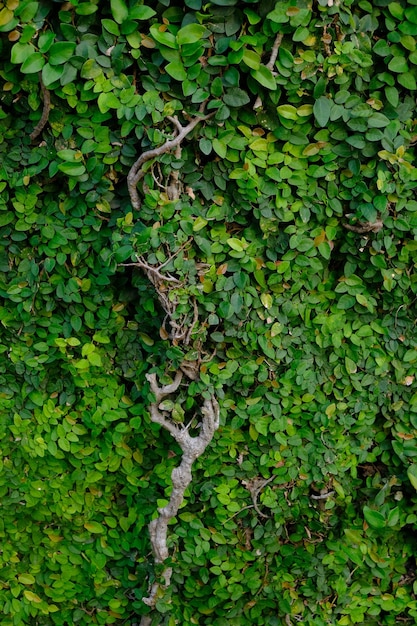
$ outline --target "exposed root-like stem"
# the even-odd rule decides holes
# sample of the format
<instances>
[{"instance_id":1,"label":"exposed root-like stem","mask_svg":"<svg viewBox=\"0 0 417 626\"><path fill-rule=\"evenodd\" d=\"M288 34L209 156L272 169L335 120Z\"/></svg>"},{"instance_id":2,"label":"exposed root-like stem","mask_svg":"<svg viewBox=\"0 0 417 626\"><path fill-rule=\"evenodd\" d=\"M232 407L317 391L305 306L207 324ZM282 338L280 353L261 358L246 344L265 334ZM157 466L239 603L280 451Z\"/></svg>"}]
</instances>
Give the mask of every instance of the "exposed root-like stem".
<instances>
[{"instance_id":1,"label":"exposed root-like stem","mask_svg":"<svg viewBox=\"0 0 417 626\"><path fill-rule=\"evenodd\" d=\"M204 401L201 411L201 417L199 433L196 437L192 437L184 425L174 423L169 416L169 411L161 410L160 406L163 399L176 391L181 383L183 376L182 372L178 371L172 383L161 387L157 384L156 374L147 374L146 378L150 383L155 400L150 406L151 420L168 430L180 447L183 453L180 465L173 469L171 476L172 482L172 490L169 502L166 506L158 509L158 517L151 521L149 528L151 543L156 564L162 564L169 557L167 542L168 524L171 519L176 516L184 498L184 494L192 479L192 464L205 450L212 440L215 432L219 425L219 405L214 396ZM163 583L156 582L152 586L148 597L143 598L143 602L149 606L155 606L157 594L160 588L169 586L172 573L172 567L166 567L162 575Z\"/></svg>"}]
</instances>

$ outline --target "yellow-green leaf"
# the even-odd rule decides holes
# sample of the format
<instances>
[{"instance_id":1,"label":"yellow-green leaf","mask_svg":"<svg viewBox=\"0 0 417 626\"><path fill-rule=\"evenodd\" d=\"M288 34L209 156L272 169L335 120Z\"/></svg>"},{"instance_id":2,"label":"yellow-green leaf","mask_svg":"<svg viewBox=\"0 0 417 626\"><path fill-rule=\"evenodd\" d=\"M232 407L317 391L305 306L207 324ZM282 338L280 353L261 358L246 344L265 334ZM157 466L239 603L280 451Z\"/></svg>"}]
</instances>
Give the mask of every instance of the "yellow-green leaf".
<instances>
[{"instance_id":1,"label":"yellow-green leaf","mask_svg":"<svg viewBox=\"0 0 417 626\"><path fill-rule=\"evenodd\" d=\"M41 603L42 601L40 597L36 594L29 590L24 590L23 595L24 593L25 598L30 602L37 603Z\"/></svg>"},{"instance_id":2,"label":"yellow-green leaf","mask_svg":"<svg viewBox=\"0 0 417 626\"><path fill-rule=\"evenodd\" d=\"M286 119L297 121L298 117L297 114L297 110L294 106L287 104L279 106L278 105L277 111L279 115Z\"/></svg>"},{"instance_id":3,"label":"yellow-green leaf","mask_svg":"<svg viewBox=\"0 0 417 626\"><path fill-rule=\"evenodd\" d=\"M409 467L407 471L407 475L413 488L417 491L417 464L413 463Z\"/></svg>"},{"instance_id":4,"label":"yellow-green leaf","mask_svg":"<svg viewBox=\"0 0 417 626\"><path fill-rule=\"evenodd\" d=\"M33 575L28 573L23 573L18 576L18 581L23 584L28 585L35 583L35 579Z\"/></svg>"},{"instance_id":5,"label":"yellow-green leaf","mask_svg":"<svg viewBox=\"0 0 417 626\"><path fill-rule=\"evenodd\" d=\"M96 534L105 533L105 529L100 523L92 521L93 522L88 522L84 524L84 528L90 532L94 534Z\"/></svg>"},{"instance_id":6,"label":"yellow-green leaf","mask_svg":"<svg viewBox=\"0 0 417 626\"><path fill-rule=\"evenodd\" d=\"M266 309L270 309L272 307L273 303L273 299L271 294L266 293L262 293L260 297L261 301L263 305Z\"/></svg>"}]
</instances>

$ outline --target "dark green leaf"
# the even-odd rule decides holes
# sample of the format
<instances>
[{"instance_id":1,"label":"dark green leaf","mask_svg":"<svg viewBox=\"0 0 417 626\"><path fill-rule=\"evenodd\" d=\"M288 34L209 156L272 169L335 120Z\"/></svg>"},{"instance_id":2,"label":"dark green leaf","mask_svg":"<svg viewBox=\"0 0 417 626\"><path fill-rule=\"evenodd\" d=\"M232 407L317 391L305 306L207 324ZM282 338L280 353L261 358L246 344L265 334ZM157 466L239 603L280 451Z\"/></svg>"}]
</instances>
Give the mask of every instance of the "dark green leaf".
<instances>
[{"instance_id":1,"label":"dark green leaf","mask_svg":"<svg viewBox=\"0 0 417 626\"><path fill-rule=\"evenodd\" d=\"M320 127L325 127L330 119L331 103L329 99L324 96L322 96L316 100L313 107L313 113L315 118L317 122Z\"/></svg>"}]
</instances>

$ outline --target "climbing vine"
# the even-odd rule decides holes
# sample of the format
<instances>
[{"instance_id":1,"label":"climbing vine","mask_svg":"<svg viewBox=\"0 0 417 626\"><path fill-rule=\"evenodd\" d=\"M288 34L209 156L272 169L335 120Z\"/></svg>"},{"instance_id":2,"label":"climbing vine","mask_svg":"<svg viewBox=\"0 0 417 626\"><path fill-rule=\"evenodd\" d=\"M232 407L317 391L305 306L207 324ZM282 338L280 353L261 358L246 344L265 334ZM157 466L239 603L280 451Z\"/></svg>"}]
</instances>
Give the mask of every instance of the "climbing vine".
<instances>
[{"instance_id":1,"label":"climbing vine","mask_svg":"<svg viewBox=\"0 0 417 626\"><path fill-rule=\"evenodd\" d=\"M129 0L53 2L7 0L0 5L0 433L1 568L0 609L3 624L206 624L212 626L258 624L415 624L416 617L415 527L417 520L416 406L416 174L417 6L414 1L209 0L147 2Z\"/></svg>"}]
</instances>

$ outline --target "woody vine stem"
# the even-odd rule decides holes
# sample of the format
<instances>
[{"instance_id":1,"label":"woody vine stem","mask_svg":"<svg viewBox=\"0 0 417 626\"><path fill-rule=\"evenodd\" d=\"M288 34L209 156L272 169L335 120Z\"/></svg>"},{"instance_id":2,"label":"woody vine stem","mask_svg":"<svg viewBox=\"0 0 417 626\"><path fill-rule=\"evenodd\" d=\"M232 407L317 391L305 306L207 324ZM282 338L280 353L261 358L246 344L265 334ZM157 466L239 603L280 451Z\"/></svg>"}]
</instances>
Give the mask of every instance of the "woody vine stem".
<instances>
[{"instance_id":1,"label":"woody vine stem","mask_svg":"<svg viewBox=\"0 0 417 626\"><path fill-rule=\"evenodd\" d=\"M158 516L149 523L149 532L155 564L163 565L169 556L167 541L169 521L176 516L183 500L185 492L192 480L192 465L197 458L202 455L212 440L215 432L219 425L219 404L214 396L204 399L200 412L197 436L191 436L189 429L191 422L186 425L173 422L169 403L163 403L164 399L178 391L179 387L199 378L199 360L194 363L182 363L170 384L159 386L156 373L146 374L154 399L149 408L151 420L168 431L181 448L182 454L180 465L172 470L172 490L168 505L158 509ZM196 300L192 299L192 311L188 314L177 316L176 311L177 303L175 292L179 286L186 287L186 279L180 280L165 269L172 257L159 266L152 266L146 259L138 256L135 265L144 272L154 289L171 328L168 338L177 346L187 346L198 325L198 306ZM175 155L179 160L181 153L181 144L197 125L200 121L207 120L211 115L203 115L205 104L203 102L196 117L191 118L186 126L182 126L176 117L167 117L175 128L175 136L160 146L142 153L130 169L127 179L129 195L134 209L139 210L141 205L137 184L145 175L143 167L146 162L169 152L175 151ZM144 604L154 609L161 590L166 589L170 584L173 568L166 566L163 570L161 579L150 586L147 597L143 598ZM171 176L170 185L176 184L177 188L170 194L177 200L180 195L180 182L177 176ZM153 619L148 615L143 615L139 626L149 626Z\"/></svg>"}]
</instances>

